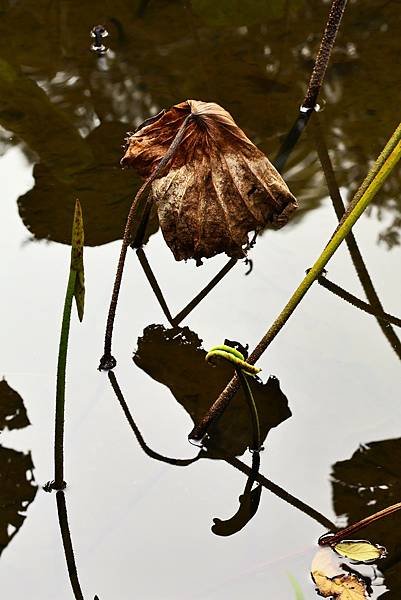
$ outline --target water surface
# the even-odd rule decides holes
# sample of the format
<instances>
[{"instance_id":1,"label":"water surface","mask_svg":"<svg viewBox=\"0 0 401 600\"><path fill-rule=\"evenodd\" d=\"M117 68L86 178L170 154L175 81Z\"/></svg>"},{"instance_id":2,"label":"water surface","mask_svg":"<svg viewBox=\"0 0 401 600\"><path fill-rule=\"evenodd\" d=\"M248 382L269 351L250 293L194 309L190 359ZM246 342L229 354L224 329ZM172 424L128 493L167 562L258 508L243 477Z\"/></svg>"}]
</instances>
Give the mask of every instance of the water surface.
<instances>
[{"instance_id":1,"label":"water surface","mask_svg":"<svg viewBox=\"0 0 401 600\"><path fill-rule=\"evenodd\" d=\"M171 465L145 453L127 422L105 374L96 371L102 348L105 322L125 218L140 179L119 167L125 133L159 110L188 98L217 101L230 111L252 140L272 158L297 115L328 8L327 2L292 0L288 2L120 1L96 6L89 2L1 2L0 3L1 240L2 375L23 400L31 426L3 430L0 451L17 455L21 467L12 474L26 490L25 506L19 507L20 496L14 493L14 508L27 517L10 541L6 534L0 561L3 596L8 599L63 600L72 597L58 525L54 496L40 489L53 474L52 454L55 384L59 330L68 272L70 228L75 197L82 201L85 223L86 308L82 325L73 312L68 363L66 419L66 496L77 565L85 598L114 599L241 599L247 596L285 600L295 597L287 574L297 578L307 599L316 597L309 573L318 537L326 530L322 523L264 487L256 516L232 537L212 533L213 518L228 519L236 513L247 477L210 447L208 456L186 465ZM264 448L260 473L328 519L342 526L399 500L400 349L396 328L385 335L376 321L316 284L260 362L266 395ZM264 233L252 251L253 273L241 261L185 320L176 342L133 251L128 257L114 335L117 379L132 415L147 445L160 455L190 460L200 451L186 441L201 400L206 403L211 383L202 373L198 354L229 337L254 347L317 256L337 223L316 149L316 131L310 126L291 156L283 175L301 205L296 218L281 231ZM350 198L399 120L399 5L395 2L357 2L349 3L322 93L319 121L344 201ZM386 311L400 314L400 171L394 172L368 213L356 224L355 236L373 285ZM173 314L177 313L227 261L223 256L202 265L176 263L158 231L144 249ZM383 570L390 593L378 588L375 597L399 597L399 517L394 517L370 535L391 551ZM249 466L251 457L241 436L249 436L249 424L240 404L216 439ZM328 264L328 277L359 297L366 298L345 245ZM99 22L107 26L109 52L101 58L90 51L90 29ZM2 508L5 533L12 534L10 515Z\"/></svg>"}]
</instances>

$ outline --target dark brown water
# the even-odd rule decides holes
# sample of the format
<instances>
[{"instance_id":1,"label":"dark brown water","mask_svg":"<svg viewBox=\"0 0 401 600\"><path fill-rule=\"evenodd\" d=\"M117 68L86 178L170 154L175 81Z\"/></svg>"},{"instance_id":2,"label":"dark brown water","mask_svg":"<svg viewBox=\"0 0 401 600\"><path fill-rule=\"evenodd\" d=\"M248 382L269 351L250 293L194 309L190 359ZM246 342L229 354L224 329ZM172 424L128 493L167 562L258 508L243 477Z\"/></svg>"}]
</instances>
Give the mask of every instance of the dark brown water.
<instances>
[{"instance_id":1,"label":"dark brown water","mask_svg":"<svg viewBox=\"0 0 401 600\"><path fill-rule=\"evenodd\" d=\"M53 475L53 429L58 338L69 264L69 243L74 199L81 199L85 222L86 308L82 325L73 313L69 351L66 412L66 494L72 538L84 597L105 600L241 600L246 597L288 600L295 598L288 574L297 579L307 600L317 597L309 573L318 537L324 532L326 519L343 526L401 500L400 340L398 328L385 327L316 284L260 362L262 379L257 398L265 440L260 469L265 478L257 513L247 525L229 522L222 536L211 530L213 519L229 520L237 511L246 480L237 459L249 465L249 416L239 400L223 419L199 461L174 466L159 457L196 458L199 449L188 444L187 435L231 375L228 367L214 370L204 365L202 351L228 338L255 345L327 242L337 222L315 145L325 139L344 201L354 192L400 119L400 3L350 1L322 91L318 132L312 122L291 156L283 175L301 205L296 217L284 230L263 234L250 254L254 271L245 277L247 266L240 262L182 324L183 330L171 331L133 251L129 253L117 317L114 344L117 379L134 420L151 452L134 436L105 374L97 372L107 311L126 213L140 181L133 172L119 170L124 134L161 109L188 98L216 101L226 108L255 143L273 158L301 105L329 4L318 1L177 1L58 2L0 1L1 275L1 372L20 398L2 384L0 425L3 430L0 449L0 563L2 600L66 600L72 598L57 519L55 496L40 489ZM354 231L365 268L360 282L346 246L340 248L328 266L328 277L366 301L365 290L376 307L378 296L387 312L400 316L400 170L396 170ZM220 255L200 268L175 262L159 231L151 237L145 251L173 314L177 313L227 261ZM376 587L373 596L397 600L401 592L400 518L394 515L361 535L387 546L389 557L380 565L386 586ZM109 51L102 58L90 51L90 29L99 22L107 26Z\"/></svg>"}]
</instances>

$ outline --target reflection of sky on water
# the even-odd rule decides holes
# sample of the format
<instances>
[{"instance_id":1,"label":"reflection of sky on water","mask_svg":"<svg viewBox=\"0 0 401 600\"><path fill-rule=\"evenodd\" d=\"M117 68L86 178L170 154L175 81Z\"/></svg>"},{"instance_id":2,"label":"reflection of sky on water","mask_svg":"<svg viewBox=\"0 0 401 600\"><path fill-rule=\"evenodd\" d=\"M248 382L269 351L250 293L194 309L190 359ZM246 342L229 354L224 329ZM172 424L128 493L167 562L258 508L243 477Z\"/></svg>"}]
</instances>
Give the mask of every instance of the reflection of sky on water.
<instances>
[{"instance_id":1,"label":"reflection of sky on water","mask_svg":"<svg viewBox=\"0 0 401 600\"><path fill-rule=\"evenodd\" d=\"M308 593L310 582L308 571L313 552L312 543L322 532L322 527L264 490L257 514L245 529L231 538L219 538L210 532L211 518L234 514L245 478L228 464L201 461L183 469L154 462L141 452L121 414L106 377L96 370L102 346L104 325L119 243L86 249L87 307L82 326L73 318L69 359L70 376L67 389L66 459L69 517L82 585L89 595L96 592L100 598L130 598L134 591L141 598L237 598L266 589L279 600L292 597L286 574L292 571ZM332 464L350 456L361 442L399 436L400 411L398 397L399 362L373 320L316 286L262 359L263 377L276 374L294 415L270 433L268 449L262 455L261 472L333 519L329 476ZM51 477L55 372L60 319L69 262L69 248L58 244L26 244L27 234L16 211L16 198L31 186L31 170L19 149L13 149L0 162L4 191L1 220L6 224L0 243L8 262L2 262L2 280L9 283L1 297L3 320L2 333L9 345L2 347L1 366L10 383L23 397L33 426L24 432L4 434L4 441L18 449L32 449L37 482L44 483ZM255 344L329 237L335 222L333 209L327 199L322 207L305 218L302 226L262 236L253 252L254 272L246 279L240 263L185 322L210 347L225 337ZM197 453L185 439L192 425L189 418L164 388L132 365L131 352L146 325L164 320L135 256L129 254L116 327L119 384L149 446L169 456L190 457ZM62 550L53 496L39 492L18 535L3 554L0 563L3 590L15 600L26 598L27 589L44 600L71 598ZM159 234L153 238L146 251L174 313L214 274L225 258L218 257L201 268L175 263ZM355 229L359 244L387 310L397 312L399 292L394 276L400 260L399 249L389 253L373 243L380 225L365 216ZM330 277L357 294L362 295L347 253L342 247L328 267ZM196 585L196 594L187 594Z\"/></svg>"},{"instance_id":2,"label":"reflection of sky on water","mask_svg":"<svg viewBox=\"0 0 401 600\"><path fill-rule=\"evenodd\" d=\"M322 527L264 489L255 519L231 539L220 538L209 532L213 517L229 518L236 511L245 476L221 461L200 461L183 469L155 462L143 454L124 420L106 378L96 370L102 347L106 312L119 249L119 239L130 198L138 183L133 172L121 172L118 165L124 133L158 110L186 98L214 99L228 109L253 140L272 156L294 119L328 5L314 0L304 4L299 19L299 1L269 3L270 14L261 18L258 3L239 2L236 10L225 11L225 0L208 9L209 0L186 3L143 2L140 17L125 0L112 5L118 20L91 3L59 3L53 12L40 3L14 3L0 22L0 57L18 78L14 89L0 76L0 122L5 129L1 138L0 176L2 183L1 281L7 282L0 297L3 344L0 360L2 372L23 397L33 426L23 431L2 433L2 443L22 451L32 450L36 480L43 485L51 476L55 379L59 329L69 263L69 248L56 243L33 243L19 213L36 238L68 241L73 200L78 192L83 202L90 248L85 249L87 304L83 325L73 319L70 344L66 431L67 503L77 562L85 597L102 598L242 599L246 594L286 600L292 596L286 573L294 574L309 597L312 593L308 568ZM293 416L270 432L268 447L262 455L261 472L332 519L331 465L350 458L360 443L399 436L399 361L373 320L316 285L261 361L264 376L277 375ZM253 346L283 305L332 232L335 220L310 135L305 135L286 169L286 179L302 204L297 218L283 231L263 235L252 252L254 271L244 278L245 265L239 264L185 322L210 347L228 337ZM397 3L350 3L324 87L325 110L320 114L343 197L354 190L395 125L398 113L399 9ZM198 452L186 440L193 423L167 390L133 365L131 354L146 325L162 322L162 315L133 253L128 258L116 324L115 346L120 384L139 427L151 447L168 456L191 457ZM18 534L1 556L2 593L13 599L71 599L53 497L39 491ZM358 242L386 310L399 313L399 176L394 173L368 215L355 228ZM174 315L226 262L219 256L200 269L175 262L158 233L145 249ZM328 266L330 278L363 297L346 249L342 247ZM111 50L99 60L89 52L89 32L95 22L106 22ZM390 253L375 242L382 233L394 250ZM30 162L35 164L36 186Z\"/></svg>"},{"instance_id":3,"label":"reflection of sky on water","mask_svg":"<svg viewBox=\"0 0 401 600\"><path fill-rule=\"evenodd\" d=\"M0 124L24 140L30 155L34 152L47 169L50 165L63 186L63 172L80 171L93 149L82 140L80 145L72 134L78 132L84 139L104 122L119 123L122 129L132 129L149 116L186 98L213 99L228 109L247 134L271 156L294 119L297 106L301 101L328 6L319 0L275 2L263 7L249 0L231 5L203 0L188 2L162 2L155 0L143 8L124 2L94 9L92 3L70 2L48 12L46 3L25 1L23 11L19 2L5 10L0 27L0 54L5 65L0 70L0 91L4 99L0 112ZM359 0L346 13L324 85L321 103L325 108L322 116L339 183L352 194L394 126L400 100L398 68L398 37L400 14L396 3L375 0L367 5ZM325 185L312 146L302 141L289 165L286 177L302 206L298 219L321 202L325 194ZM400 219L399 178L395 175L387 185L371 214L388 222L375 236L390 247L398 244ZM106 24L110 51L100 58L89 51L94 20ZM40 212L24 220L38 238L45 237ZM95 187L99 197L106 183L96 187L99 170L94 169L77 188ZM134 186L119 187L115 199L124 209ZM116 239L121 231L121 219L117 214L110 224L109 240ZM110 131L100 144L121 144L124 134ZM10 67L20 73L18 83L10 86L5 75ZM33 93L33 81L46 93L49 103ZM53 239L65 241L64 235L50 227L46 234ZM39 116L40 132L35 126L37 119L20 119L23 114ZM53 142L48 149L45 141L60 140L57 150ZM107 211L102 198L99 202L99 212ZM40 194L45 173L37 185ZM110 160L117 166L118 152ZM46 200L46 207L51 213L52 205ZM10 137L5 132L2 144ZM10 31L19 32L10 39ZM111 186L106 195L113 196ZM72 131L66 131L66 120Z\"/></svg>"}]
</instances>

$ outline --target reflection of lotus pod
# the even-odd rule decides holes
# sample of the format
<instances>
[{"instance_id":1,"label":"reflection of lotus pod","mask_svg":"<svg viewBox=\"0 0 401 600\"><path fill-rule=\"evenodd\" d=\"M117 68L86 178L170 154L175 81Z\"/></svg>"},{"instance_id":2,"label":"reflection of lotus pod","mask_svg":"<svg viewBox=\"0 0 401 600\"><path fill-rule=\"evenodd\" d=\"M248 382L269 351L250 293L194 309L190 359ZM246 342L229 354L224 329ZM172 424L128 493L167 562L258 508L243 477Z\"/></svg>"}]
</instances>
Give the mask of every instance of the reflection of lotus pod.
<instances>
[{"instance_id":1,"label":"reflection of lotus pod","mask_svg":"<svg viewBox=\"0 0 401 600\"><path fill-rule=\"evenodd\" d=\"M244 256L249 232L269 226L276 228L283 226L297 206L296 200L279 174L263 153L252 143L235 123L230 114L217 104L188 100L173 107L148 121L129 138L127 150L121 164L132 166L144 177L148 177L166 154L178 131L188 116L183 137L165 168L152 184L152 194L157 206L160 223L164 236L176 259L211 257L222 252L237 258Z\"/></svg>"}]
</instances>

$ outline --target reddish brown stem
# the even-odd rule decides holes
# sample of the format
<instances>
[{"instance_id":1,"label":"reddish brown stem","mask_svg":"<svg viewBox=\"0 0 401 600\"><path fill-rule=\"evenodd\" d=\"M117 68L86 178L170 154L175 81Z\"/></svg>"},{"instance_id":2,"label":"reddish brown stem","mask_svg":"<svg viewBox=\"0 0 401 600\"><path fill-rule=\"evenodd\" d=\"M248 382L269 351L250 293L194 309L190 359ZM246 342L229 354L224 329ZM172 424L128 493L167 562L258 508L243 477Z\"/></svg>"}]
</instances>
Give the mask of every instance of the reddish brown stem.
<instances>
[{"instance_id":1,"label":"reddish brown stem","mask_svg":"<svg viewBox=\"0 0 401 600\"><path fill-rule=\"evenodd\" d=\"M399 502L373 514L333 534L324 534L319 540L319 545L323 546L328 545L332 546L344 539L351 537L358 531L379 520L396 512L401 509L401 502Z\"/></svg>"},{"instance_id":2,"label":"reddish brown stem","mask_svg":"<svg viewBox=\"0 0 401 600\"><path fill-rule=\"evenodd\" d=\"M303 110L314 109L321 88L331 54L340 25L347 1L348 0L333 0L331 6L328 18L319 49L309 83L307 92L302 105Z\"/></svg>"},{"instance_id":3,"label":"reddish brown stem","mask_svg":"<svg viewBox=\"0 0 401 600\"><path fill-rule=\"evenodd\" d=\"M104 349L104 353L100 361L99 370L109 370L114 368L116 364L116 359L111 355L113 329L120 288L121 284L127 250L130 243L133 226L134 217L139 204L139 201L143 194L148 191L153 181L157 178L161 176L165 168L175 154L184 135L187 124L192 117L190 113L185 119L165 155L159 163L155 170L138 191L133 201L127 218L114 285L109 310L106 327ZM146 205L144 211L146 214Z\"/></svg>"}]
</instances>

